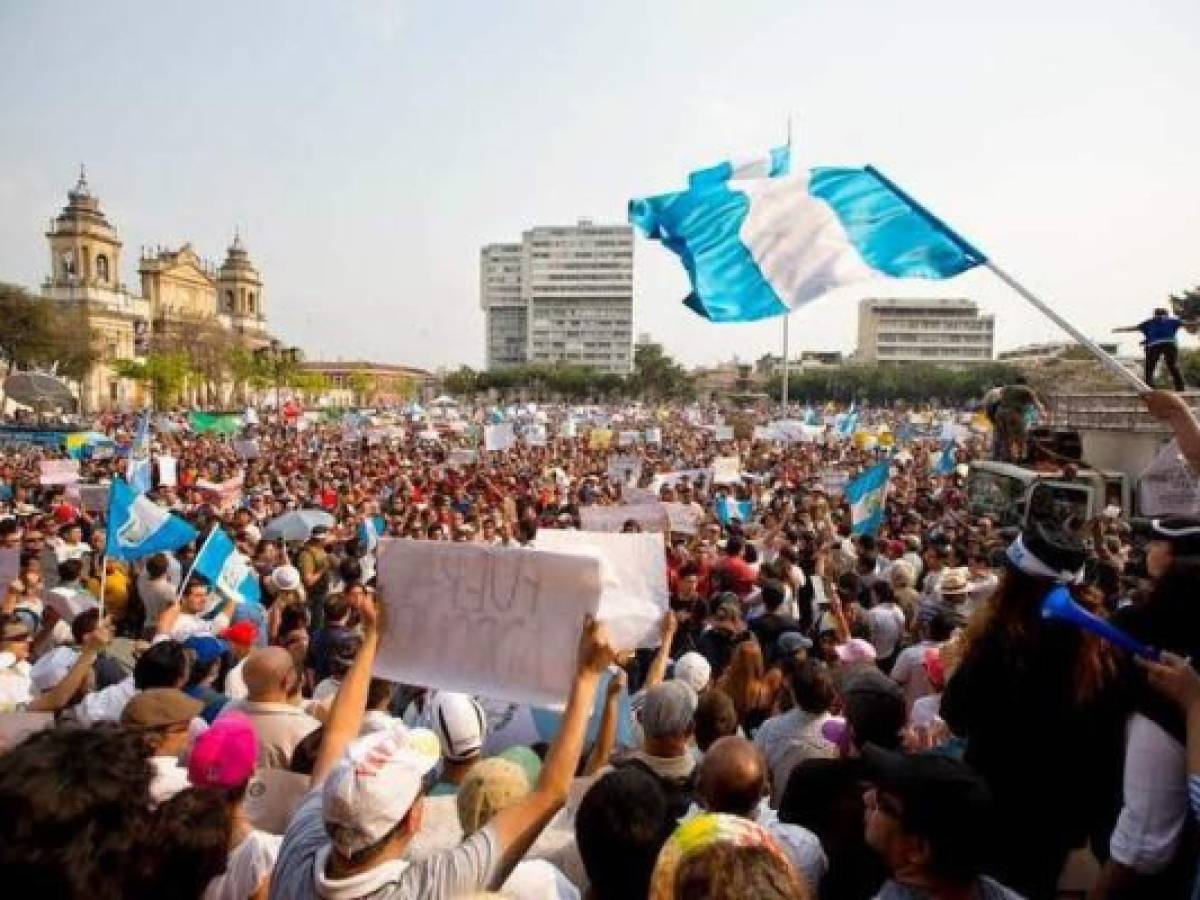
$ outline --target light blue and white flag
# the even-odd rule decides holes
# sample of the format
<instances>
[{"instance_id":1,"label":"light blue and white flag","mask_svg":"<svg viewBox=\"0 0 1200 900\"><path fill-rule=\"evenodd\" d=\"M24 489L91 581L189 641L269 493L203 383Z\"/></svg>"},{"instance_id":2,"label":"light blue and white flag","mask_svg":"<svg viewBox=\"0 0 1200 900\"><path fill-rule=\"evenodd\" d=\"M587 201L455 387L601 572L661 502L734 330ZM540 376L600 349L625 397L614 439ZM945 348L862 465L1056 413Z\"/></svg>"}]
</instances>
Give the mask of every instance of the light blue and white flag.
<instances>
[{"instance_id":1,"label":"light blue and white flag","mask_svg":"<svg viewBox=\"0 0 1200 900\"><path fill-rule=\"evenodd\" d=\"M873 466L845 487L844 495L851 508L851 530L853 534L873 534L877 532L882 523L884 514L884 502L888 483L890 466L888 462L882 462Z\"/></svg>"},{"instance_id":2,"label":"light blue and white flag","mask_svg":"<svg viewBox=\"0 0 1200 900\"><path fill-rule=\"evenodd\" d=\"M372 517L365 517L359 527L357 534L358 541L361 543L366 552L373 552L377 549L379 541L379 534L377 530L376 523Z\"/></svg>"},{"instance_id":3,"label":"light blue and white flag","mask_svg":"<svg viewBox=\"0 0 1200 900\"><path fill-rule=\"evenodd\" d=\"M689 176L689 190L720 184L733 180L780 177L789 173L791 165L791 150L787 145L771 149L766 154L738 159L728 160L711 167L693 172Z\"/></svg>"},{"instance_id":4,"label":"light blue and white flag","mask_svg":"<svg viewBox=\"0 0 1200 900\"><path fill-rule=\"evenodd\" d=\"M840 435L844 437L849 437L853 436L857 428L859 420L859 413L852 408L841 419L838 429Z\"/></svg>"},{"instance_id":5,"label":"light blue and white flag","mask_svg":"<svg viewBox=\"0 0 1200 900\"><path fill-rule=\"evenodd\" d=\"M220 527L214 527L197 555L192 571L205 577L219 594L227 600L232 599L239 603L251 601L261 603L261 586L257 575L248 558L238 551L234 543Z\"/></svg>"},{"instance_id":6,"label":"light blue and white flag","mask_svg":"<svg viewBox=\"0 0 1200 900\"><path fill-rule=\"evenodd\" d=\"M748 523L753 513L753 500L738 500L727 495L716 498L715 509L718 519L723 524L727 526L734 517L744 523Z\"/></svg>"},{"instance_id":7,"label":"light blue and white flag","mask_svg":"<svg viewBox=\"0 0 1200 900\"><path fill-rule=\"evenodd\" d=\"M106 555L114 559L135 560L161 552L173 551L195 539L198 534L192 526L141 494L135 493L123 479L115 477L110 488L107 522Z\"/></svg>"},{"instance_id":8,"label":"light blue and white flag","mask_svg":"<svg viewBox=\"0 0 1200 900\"><path fill-rule=\"evenodd\" d=\"M943 447L936 465L934 469L934 474L940 476L947 476L952 475L956 472L957 461L956 444L952 441L947 441Z\"/></svg>"},{"instance_id":9,"label":"light blue and white flag","mask_svg":"<svg viewBox=\"0 0 1200 900\"><path fill-rule=\"evenodd\" d=\"M127 464L128 478L129 485L138 493L147 493L152 487L152 477L150 453L150 413L148 409L143 414L139 421L138 427L130 447L129 459Z\"/></svg>"},{"instance_id":10,"label":"light blue and white flag","mask_svg":"<svg viewBox=\"0 0 1200 900\"><path fill-rule=\"evenodd\" d=\"M628 219L648 237L658 240L682 259L694 290L684 304L713 322L746 322L785 314L837 288L880 276L945 279L987 262L984 255L941 223L872 167L860 168L821 168L775 177L708 183L684 191L631 200Z\"/></svg>"}]
</instances>

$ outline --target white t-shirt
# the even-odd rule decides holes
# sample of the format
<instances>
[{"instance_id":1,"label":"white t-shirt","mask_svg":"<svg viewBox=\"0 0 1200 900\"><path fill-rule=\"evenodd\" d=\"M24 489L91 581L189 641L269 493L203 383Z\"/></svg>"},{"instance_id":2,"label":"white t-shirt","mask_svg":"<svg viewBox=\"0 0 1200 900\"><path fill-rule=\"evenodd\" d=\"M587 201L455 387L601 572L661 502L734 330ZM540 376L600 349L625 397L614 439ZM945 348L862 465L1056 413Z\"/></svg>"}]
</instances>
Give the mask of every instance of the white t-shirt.
<instances>
[{"instance_id":1,"label":"white t-shirt","mask_svg":"<svg viewBox=\"0 0 1200 900\"><path fill-rule=\"evenodd\" d=\"M1123 806L1110 840L1111 859L1144 874L1158 873L1170 864L1181 840L1189 809L1185 747L1155 723L1138 712L1128 722L1123 785Z\"/></svg>"},{"instance_id":2,"label":"white t-shirt","mask_svg":"<svg viewBox=\"0 0 1200 900\"><path fill-rule=\"evenodd\" d=\"M257 890L263 879L271 874L283 838L253 829L249 835L230 852L225 872L209 883L203 896L204 900L246 900Z\"/></svg>"}]
</instances>

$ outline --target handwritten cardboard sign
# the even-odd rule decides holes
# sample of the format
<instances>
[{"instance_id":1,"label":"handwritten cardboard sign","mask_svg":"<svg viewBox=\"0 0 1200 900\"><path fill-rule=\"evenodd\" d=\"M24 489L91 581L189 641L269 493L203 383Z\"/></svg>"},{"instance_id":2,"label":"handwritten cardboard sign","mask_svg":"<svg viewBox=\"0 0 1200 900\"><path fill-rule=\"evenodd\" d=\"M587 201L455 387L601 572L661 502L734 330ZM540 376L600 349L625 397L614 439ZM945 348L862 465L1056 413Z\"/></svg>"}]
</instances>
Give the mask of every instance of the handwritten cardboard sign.
<instances>
[{"instance_id":1,"label":"handwritten cardboard sign","mask_svg":"<svg viewBox=\"0 0 1200 900\"><path fill-rule=\"evenodd\" d=\"M682 534L696 534L704 517L704 510L695 504L689 503L669 502L662 504L667 513L670 531Z\"/></svg>"},{"instance_id":2,"label":"handwritten cardboard sign","mask_svg":"<svg viewBox=\"0 0 1200 900\"><path fill-rule=\"evenodd\" d=\"M730 484L739 483L741 479L740 459L736 456L715 457L712 467L712 479L714 484Z\"/></svg>"},{"instance_id":3,"label":"handwritten cardboard sign","mask_svg":"<svg viewBox=\"0 0 1200 900\"><path fill-rule=\"evenodd\" d=\"M509 449L515 442L514 428L511 422L505 422L484 427L484 448L488 451L503 451Z\"/></svg>"},{"instance_id":4,"label":"handwritten cardboard sign","mask_svg":"<svg viewBox=\"0 0 1200 900\"><path fill-rule=\"evenodd\" d=\"M1177 441L1171 440L1159 453L1149 466L1141 475L1138 482L1138 495L1140 511L1143 516L1194 516L1200 513L1200 479L1182 456Z\"/></svg>"},{"instance_id":5,"label":"handwritten cardboard sign","mask_svg":"<svg viewBox=\"0 0 1200 900\"><path fill-rule=\"evenodd\" d=\"M472 544L388 539L381 541L378 550L378 584L387 607L374 674L390 680L478 694L534 705L558 705L565 701L573 677L578 639L585 616L598 612L601 590L600 560L594 556Z\"/></svg>"},{"instance_id":6,"label":"handwritten cardboard sign","mask_svg":"<svg viewBox=\"0 0 1200 900\"><path fill-rule=\"evenodd\" d=\"M78 460L67 459L65 460L44 460L39 463L40 474L39 479L40 484L44 486L57 486L73 484L80 479L80 464Z\"/></svg>"}]
</instances>

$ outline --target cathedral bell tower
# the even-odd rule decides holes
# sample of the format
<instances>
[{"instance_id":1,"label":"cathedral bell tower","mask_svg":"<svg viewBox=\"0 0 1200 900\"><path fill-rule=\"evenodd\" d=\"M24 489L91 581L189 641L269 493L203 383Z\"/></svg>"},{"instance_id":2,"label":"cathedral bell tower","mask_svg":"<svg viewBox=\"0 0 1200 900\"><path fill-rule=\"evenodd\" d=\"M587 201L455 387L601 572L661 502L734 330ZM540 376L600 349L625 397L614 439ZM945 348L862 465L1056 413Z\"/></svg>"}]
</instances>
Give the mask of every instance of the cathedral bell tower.
<instances>
[{"instance_id":1,"label":"cathedral bell tower","mask_svg":"<svg viewBox=\"0 0 1200 900\"><path fill-rule=\"evenodd\" d=\"M52 222L46 235L51 255L51 266L47 286L59 290L68 289L82 298L91 295L103 300L105 293L122 294L120 279L120 256L122 243L100 208L99 200L91 192L82 165L78 182L68 193L68 204Z\"/></svg>"},{"instance_id":2,"label":"cathedral bell tower","mask_svg":"<svg viewBox=\"0 0 1200 900\"><path fill-rule=\"evenodd\" d=\"M251 334L265 334L265 318L262 301L262 283L258 272L251 262L239 233L235 232L233 241L228 248L226 258L219 270L216 279L218 299L217 311L219 315L228 316L232 325L241 332Z\"/></svg>"}]
</instances>

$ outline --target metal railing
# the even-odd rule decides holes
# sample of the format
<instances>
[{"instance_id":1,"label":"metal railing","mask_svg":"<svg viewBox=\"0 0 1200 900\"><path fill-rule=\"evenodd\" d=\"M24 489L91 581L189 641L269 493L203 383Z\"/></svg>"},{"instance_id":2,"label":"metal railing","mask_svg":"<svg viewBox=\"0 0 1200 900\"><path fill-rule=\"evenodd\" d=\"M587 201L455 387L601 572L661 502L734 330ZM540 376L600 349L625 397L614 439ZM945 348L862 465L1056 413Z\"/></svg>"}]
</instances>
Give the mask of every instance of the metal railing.
<instances>
[{"instance_id":1,"label":"metal railing","mask_svg":"<svg viewBox=\"0 0 1200 900\"><path fill-rule=\"evenodd\" d=\"M1165 424L1153 418L1137 396L1128 392L1108 392L1050 395L1046 399L1050 427L1060 429L1165 434L1170 431ZM1200 410L1200 391L1188 391L1183 394L1192 410Z\"/></svg>"}]
</instances>

